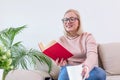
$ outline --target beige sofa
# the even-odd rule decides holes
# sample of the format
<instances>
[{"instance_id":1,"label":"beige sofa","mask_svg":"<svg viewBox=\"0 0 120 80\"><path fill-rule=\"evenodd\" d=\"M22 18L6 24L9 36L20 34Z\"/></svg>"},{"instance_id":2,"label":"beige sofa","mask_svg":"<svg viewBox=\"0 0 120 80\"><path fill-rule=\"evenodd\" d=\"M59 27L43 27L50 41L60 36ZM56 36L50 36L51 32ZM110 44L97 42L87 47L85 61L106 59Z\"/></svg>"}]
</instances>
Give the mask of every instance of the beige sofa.
<instances>
[{"instance_id":1,"label":"beige sofa","mask_svg":"<svg viewBox=\"0 0 120 80\"><path fill-rule=\"evenodd\" d=\"M120 43L107 43L105 44L100 44L98 45L99 59L99 65L106 71L107 75L107 80L120 80L120 61L119 63L120 59Z\"/></svg>"},{"instance_id":2,"label":"beige sofa","mask_svg":"<svg viewBox=\"0 0 120 80\"><path fill-rule=\"evenodd\" d=\"M105 80L120 80L120 61L119 63L120 59L120 43L107 43L105 44L100 44L98 45L99 61L99 66L103 68L106 72L107 76L107 79ZM9 72L7 76L6 75L6 80L44 80L45 77L47 77L51 76L57 80L58 75L59 71L60 68L58 67L54 64L53 65L52 70L50 74L47 73L48 69L46 65L43 66L39 65L36 67L40 69L34 70L16 70Z\"/></svg>"}]
</instances>

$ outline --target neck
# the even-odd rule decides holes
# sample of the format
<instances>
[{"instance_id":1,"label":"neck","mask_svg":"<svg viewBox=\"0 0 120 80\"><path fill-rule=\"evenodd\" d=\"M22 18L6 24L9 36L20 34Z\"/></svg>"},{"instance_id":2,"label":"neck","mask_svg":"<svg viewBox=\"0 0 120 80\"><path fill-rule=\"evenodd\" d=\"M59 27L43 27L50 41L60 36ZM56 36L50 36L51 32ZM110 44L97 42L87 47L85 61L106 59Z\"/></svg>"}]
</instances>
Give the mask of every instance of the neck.
<instances>
[{"instance_id":1,"label":"neck","mask_svg":"<svg viewBox=\"0 0 120 80\"><path fill-rule=\"evenodd\" d=\"M75 35L66 35L66 37L70 40L76 39L79 35L77 34Z\"/></svg>"},{"instance_id":2,"label":"neck","mask_svg":"<svg viewBox=\"0 0 120 80\"><path fill-rule=\"evenodd\" d=\"M67 34L66 35L70 37L74 37L79 35L75 32L67 32Z\"/></svg>"}]
</instances>

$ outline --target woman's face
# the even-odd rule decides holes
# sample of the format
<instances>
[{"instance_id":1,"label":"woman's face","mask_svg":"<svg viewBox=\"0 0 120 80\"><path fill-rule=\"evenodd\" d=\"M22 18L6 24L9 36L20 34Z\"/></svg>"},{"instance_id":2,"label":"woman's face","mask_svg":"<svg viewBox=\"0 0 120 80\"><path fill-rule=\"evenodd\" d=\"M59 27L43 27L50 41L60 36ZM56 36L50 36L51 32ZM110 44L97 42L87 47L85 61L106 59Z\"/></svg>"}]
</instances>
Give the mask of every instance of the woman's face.
<instances>
[{"instance_id":1,"label":"woman's face","mask_svg":"<svg viewBox=\"0 0 120 80\"><path fill-rule=\"evenodd\" d=\"M79 25L79 21L75 13L73 12L68 12L68 14L67 12L62 20L64 25L65 30L68 32L70 32L75 33L77 30Z\"/></svg>"}]
</instances>

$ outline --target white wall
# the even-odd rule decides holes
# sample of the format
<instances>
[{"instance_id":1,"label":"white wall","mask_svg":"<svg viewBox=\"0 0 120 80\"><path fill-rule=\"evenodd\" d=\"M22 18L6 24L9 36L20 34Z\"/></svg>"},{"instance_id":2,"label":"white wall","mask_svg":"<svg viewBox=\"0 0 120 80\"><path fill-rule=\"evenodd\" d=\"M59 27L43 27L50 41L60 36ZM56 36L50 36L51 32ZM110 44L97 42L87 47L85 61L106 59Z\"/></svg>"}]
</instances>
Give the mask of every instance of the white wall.
<instances>
[{"instance_id":1,"label":"white wall","mask_svg":"<svg viewBox=\"0 0 120 80\"><path fill-rule=\"evenodd\" d=\"M82 23L84 30L92 33L96 39L97 42L100 43L116 42L120 42L120 30L119 32L120 26L120 2L119 0L0 0L0 30L1 30L7 27L16 27L21 26L26 24L27 26L27 28L23 30L23 32L18 35L16 39L16 40L21 41L19 40L23 41L24 45L28 47L29 48L34 48L38 49L38 42L42 41L43 42L46 44L47 43L53 39L55 39L59 37L63 32L63 28L61 20L65 11L71 8L76 9L80 12Z\"/></svg>"}]
</instances>

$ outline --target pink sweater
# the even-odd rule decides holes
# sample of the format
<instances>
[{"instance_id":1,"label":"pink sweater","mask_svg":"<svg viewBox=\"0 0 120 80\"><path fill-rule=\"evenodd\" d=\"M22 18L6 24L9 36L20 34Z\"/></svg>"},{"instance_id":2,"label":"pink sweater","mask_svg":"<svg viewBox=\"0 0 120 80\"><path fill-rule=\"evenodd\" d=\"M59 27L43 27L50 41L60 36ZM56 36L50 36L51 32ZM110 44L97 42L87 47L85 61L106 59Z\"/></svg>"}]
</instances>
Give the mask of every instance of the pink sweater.
<instances>
[{"instance_id":1,"label":"pink sweater","mask_svg":"<svg viewBox=\"0 0 120 80\"><path fill-rule=\"evenodd\" d=\"M92 34L86 32L84 33L83 33L78 37L74 39L71 40L65 37L66 36L61 36L58 41L58 42L73 54L74 56L68 59L68 64L73 65L77 65L82 63L83 64L88 66L90 70L93 69L93 68L97 63L98 58L97 60L98 57L96 56L98 56L97 51L97 45L95 40L93 36L92 35Z\"/></svg>"}]
</instances>

